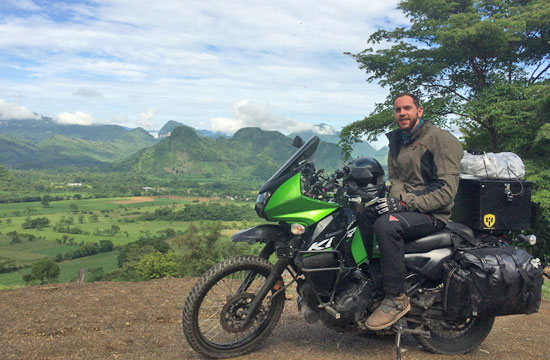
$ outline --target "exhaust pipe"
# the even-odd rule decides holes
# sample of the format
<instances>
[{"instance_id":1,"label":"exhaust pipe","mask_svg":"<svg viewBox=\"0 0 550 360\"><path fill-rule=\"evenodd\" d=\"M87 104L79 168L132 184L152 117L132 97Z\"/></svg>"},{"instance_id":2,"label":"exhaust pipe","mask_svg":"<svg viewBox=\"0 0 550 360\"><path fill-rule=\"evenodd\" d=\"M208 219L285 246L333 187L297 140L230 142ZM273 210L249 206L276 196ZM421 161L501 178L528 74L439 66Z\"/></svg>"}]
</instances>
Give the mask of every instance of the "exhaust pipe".
<instances>
[{"instance_id":1,"label":"exhaust pipe","mask_svg":"<svg viewBox=\"0 0 550 360\"><path fill-rule=\"evenodd\" d=\"M304 317L304 318L309 324L313 324L319 321L320 317L319 313L310 308L303 300L302 296L298 296L297 301L298 308Z\"/></svg>"}]
</instances>

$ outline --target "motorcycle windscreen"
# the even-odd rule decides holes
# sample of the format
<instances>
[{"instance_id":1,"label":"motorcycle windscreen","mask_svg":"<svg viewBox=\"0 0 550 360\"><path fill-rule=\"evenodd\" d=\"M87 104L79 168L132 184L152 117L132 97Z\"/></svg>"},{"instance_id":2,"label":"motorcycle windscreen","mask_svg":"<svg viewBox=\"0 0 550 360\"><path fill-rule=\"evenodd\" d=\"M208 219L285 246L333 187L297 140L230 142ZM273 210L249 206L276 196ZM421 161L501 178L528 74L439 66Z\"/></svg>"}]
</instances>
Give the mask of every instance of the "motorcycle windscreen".
<instances>
[{"instance_id":1,"label":"motorcycle windscreen","mask_svg":"<svg viewBox=\"0 0 550 360\"><path fill-rule=\"evenodd\" d=\"M285 181L290 178L299 167L301 165L309 160L315 153L320 141L319 137L313 136L289 158L266 182L260 189L258 193L268 192L272 192Z\"/></svg>"}]
</instances>

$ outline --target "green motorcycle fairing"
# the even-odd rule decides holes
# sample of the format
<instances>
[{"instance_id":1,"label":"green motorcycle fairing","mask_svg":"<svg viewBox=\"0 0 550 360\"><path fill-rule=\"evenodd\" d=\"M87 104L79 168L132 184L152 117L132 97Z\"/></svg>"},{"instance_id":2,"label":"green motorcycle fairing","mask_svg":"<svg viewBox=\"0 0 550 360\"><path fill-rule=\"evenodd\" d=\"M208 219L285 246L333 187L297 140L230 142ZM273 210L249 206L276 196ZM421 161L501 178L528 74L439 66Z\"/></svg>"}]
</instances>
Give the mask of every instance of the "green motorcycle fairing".
<instances>
[{"instance_id":1,"label":"green motorcycle fairing","mask_svg":"<svg viewBox=\"0 0 550 360\"><path fill-rule=\"evenodd\" d=\"M265 207L265 213L267 220L274 221L282 221L286 223L299 223L309 227L331 218L330 222L336 222L331 226L324 224L323 227L330 228L335 227L345 229L351 224L347 221L340 223L342 221L339 217L332 219L331 215L342 207L338 204L319 200L303 195L301 189L301 185L300 172L290 178L278 187L269 199ZM367 251L365 247L365 242L359 228L355 222L355 230L354 235L344 242L351 242L351 246L346 248L350 251L356 266L360 266L367 261ZM374 240L373 245L373 257L380 257L376 248L376 243ZM330 245L323 250L333 250L333 246ZM315 241L323 242L323 235ZM335 245L341 241L333 241L331 245ZM311 240L306 240L305 244L310 244ZM306 249L311 246L307 245Z\"/></svg>"},{"instance_id":2,"label":"green motorcycle fairing","mask_svg":"<svg viewBox=\"0 0 550 360\"><path fill-rule=\"evenodd\" d=\"M367 261L369 251L365 249L366 244L373 245L373 258L379 256L376 241L364 241L373 234L361 234L356 219L356 215L341 215L353 213L351 209L343 209L340 204L317 199L303 194L302 187L301 171L314 154L320 141L315 135L308 140L296 152L262 187L256 205L256 213L265 220L289 224L298 223L308 227L301 247L305 257L308 251L339 250L346 259L347 266L359 266Z\"/></svg>"},{"instance_id":3,"label":"green motorcycle fairing","mask_svg":"<svg viewBox=\"0 0 550 360\"><path fill-rule=\"evenodd\" d=\"M357 266L361 265L368 260L367 257L367 252L364 238L360 231L359 227L357 226L356 230L352 239L351 249L352 255ZM372 258L380 258L380 253L377 244L376 237L373 235L373 243L372 241L373 251Z\"/></svg>"},{"instance_id":4,"label":"green motorcycle fairing","mask_svg":"<svg viewBox=\"0 0 550 360\"><path fill-rule=\"evenodd\" d=\"M297 173L278 187L274 192L267 203L265 209L265 213L267 220L274 221L282 221L288 223L299 223L306 226L310 226L318 222L339 208L339 204L331 203L311 198L303 195L301 189L300 173Z\"/></svg>"}]
</instances>

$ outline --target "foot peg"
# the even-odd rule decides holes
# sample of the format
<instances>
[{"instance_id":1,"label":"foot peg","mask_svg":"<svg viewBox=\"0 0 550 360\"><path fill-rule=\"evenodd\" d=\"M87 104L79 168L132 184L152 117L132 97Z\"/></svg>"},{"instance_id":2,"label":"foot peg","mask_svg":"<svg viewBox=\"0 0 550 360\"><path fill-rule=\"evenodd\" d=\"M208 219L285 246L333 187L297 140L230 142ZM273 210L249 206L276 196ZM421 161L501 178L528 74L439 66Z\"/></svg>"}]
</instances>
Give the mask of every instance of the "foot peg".
<instances>
[{"instance_id":1,"label":"foot peg","mask_svg":"<svg viewBox=\"0 0 550 360\"><path fill-rule=\"evenodd\" d=\"M339 320L341 316L341 314L337 311L328 303L321 303L323 304L319 304L319 308L323 309L324 310L334 318L334 319Z\"/></svg>"}]
</instances>

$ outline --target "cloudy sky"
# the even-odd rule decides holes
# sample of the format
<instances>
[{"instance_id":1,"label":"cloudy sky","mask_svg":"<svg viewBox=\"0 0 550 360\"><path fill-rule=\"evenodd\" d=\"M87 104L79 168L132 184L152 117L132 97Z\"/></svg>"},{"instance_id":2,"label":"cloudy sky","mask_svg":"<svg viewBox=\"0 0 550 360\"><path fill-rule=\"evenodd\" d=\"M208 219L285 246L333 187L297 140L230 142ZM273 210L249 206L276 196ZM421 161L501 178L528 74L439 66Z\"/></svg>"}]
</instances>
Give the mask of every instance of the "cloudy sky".
<instances>
[{"instance_id":1,"label":"cloudy sky","mask_svg":"<svg viewBox=\"0 0 550 360\"><path fill-rule=\"evenodd\" d=\"M230 133L243 126L256 126L288 132L311 128L313 124L326 123L337 129L368 114L387 94L386 90L365 81L366 75L344 51L359 52L368 46L366 40L373 31L407 23L396 7L397 0L305 0L297 1L131 0L1 0L0 5L0 119L32 117L34 113L52 117L60 122L81 124L106 123L157 130L170 119L198 128Z\"/></svg>"}]
</instances>

